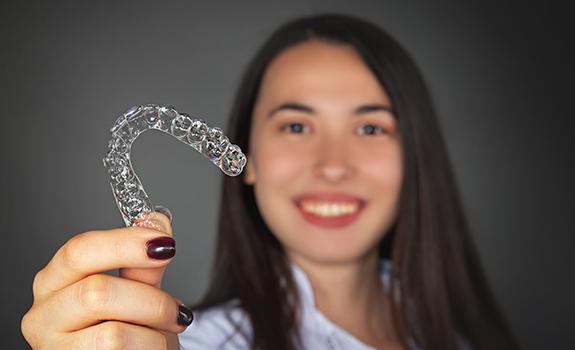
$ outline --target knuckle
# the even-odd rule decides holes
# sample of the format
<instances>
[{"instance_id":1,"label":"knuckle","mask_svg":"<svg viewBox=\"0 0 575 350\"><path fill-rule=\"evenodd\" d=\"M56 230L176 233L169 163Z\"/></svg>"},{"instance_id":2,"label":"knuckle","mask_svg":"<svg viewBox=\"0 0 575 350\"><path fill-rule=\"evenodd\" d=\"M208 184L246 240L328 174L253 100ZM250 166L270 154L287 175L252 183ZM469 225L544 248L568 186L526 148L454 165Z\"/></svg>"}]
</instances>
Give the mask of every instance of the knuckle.
<instances>
[{"instance_id":1,"label":"knuckle","mask_svg":"<svg viewBox=\"0 0 575 350\"><path fill-rule=\"evenodd\" d=\"M128 331L126 327L120 322L114 321L108 321L101 324L100 325L98 330L95 335L94 344L95 344L94 348L100 350L120 350L125 348L128 343L127 339L128 337Z\"/></svg>"},{"instance_id":2,"label":"knuckle","mask_svg":"<svg viewBox=\"0 0 575 350\"><path fill-rule=\"evenodd\" d=\"M42 315L40 315L35 303L23 316L20 323L20 329L22 334L24 338L33 349L42 349L46 347L49 340L54 334L48 333L44 324L41 320Z\"/></svg>"},{"instance_id":3,"label":"knuckle","mask_svg":"<svg viewBox=\"0 0 575 350\"><path fill-rule=\"evenodd\" d=\"M111 251L112 251L115 257L118 261L124 261L124 260L127 255L126 250L128 245L126 244L125 239L115 239L112 243Z\"/></svg>"},{"instance_id":4,"label":"knuckle","mask_svg":"<svg viewBox=\"0 0 575 350\"><path fill-rule=\"evenodd\" d=\"M20 326L21 330L21 332L23 335L26 341L31 345L36 345L36 340L34 336L36 333L34 329L34 323L32 313L31 315L32 310L29 310L22 318Z\"/></svg>"},{"instance_id":5,"label":"knuckle","mask_svg":"<svg viewBox=\"0 0 575 350\"><path fill-rule=\"evenodd\" d=\"M64 266L74 271L81 269L82 259L82 242L86 234L82 233L75 236L70 239L66 243L62 248L61 256L61 260Z\"/></svg>"},{"instance_id":6,"label":"knuckle","mask_svg":"<svg viewBox=\"0 0 575 350\"><path fill-rule=\"evenodd\" d=\"M34 297L35 297L39 296L42 288L42 280L44 273L45 275L45 271L46 270L42 269L38 271L34 277L32 284L32 292Z\"/></svg>"},{"instance_id":7,"label":"knuckle","mask_svg":"<svg viewBox=\"0 0 575 350\"><path fill-rule=\"evenodd\" d=\"M156 298L156 302L153 309L155 313L153 314L157 319L162 321L170 319L175 309L173 299L165 295L160 296L162 297Z\"/></svg>"},{"instance_id":8,"label":"knuckle","mask_svg":"<svg viewBox=\"0 0 575 350\"><path fill-rule=\"evenodd\" d=\"M79 285L77 296L78 304L84 309L97 313L103 309L109 302L111 297L111 292L112 286L109 278L104 275L97 274L86 277Z\"/></svg>"}]
</instances>

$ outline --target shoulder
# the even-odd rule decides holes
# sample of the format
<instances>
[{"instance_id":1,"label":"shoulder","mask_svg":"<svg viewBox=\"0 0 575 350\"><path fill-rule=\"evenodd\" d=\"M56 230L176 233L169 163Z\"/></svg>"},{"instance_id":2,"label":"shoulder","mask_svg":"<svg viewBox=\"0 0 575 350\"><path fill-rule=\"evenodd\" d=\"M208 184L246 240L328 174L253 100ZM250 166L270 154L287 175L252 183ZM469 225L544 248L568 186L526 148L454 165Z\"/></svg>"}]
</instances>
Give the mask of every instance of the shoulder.
<instances>
[{"instance_id":1,"label":"shoulder","mask_svg":"<svg viewBox=\"0 0 575 350\"><path fill-rule=\"evenodd\" d=\"M182 333L178 335L181 350L212 349L249 349L249 340L251 337L251 326L246 314L239 306L237 299L205 310L194 312L194 319L191 325Z\"/></svg>"}]
</instances>

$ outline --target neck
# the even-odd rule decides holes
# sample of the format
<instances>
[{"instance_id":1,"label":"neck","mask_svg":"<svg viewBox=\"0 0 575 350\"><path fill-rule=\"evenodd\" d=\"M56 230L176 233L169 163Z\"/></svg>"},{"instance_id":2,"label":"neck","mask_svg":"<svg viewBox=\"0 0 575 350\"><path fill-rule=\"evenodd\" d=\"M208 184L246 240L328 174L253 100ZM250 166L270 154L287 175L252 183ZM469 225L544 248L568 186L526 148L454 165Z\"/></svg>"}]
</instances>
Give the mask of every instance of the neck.
<instances>
[{"instance_id":1,"label":"neck","mask_svg":"<svg viewBox=\"0 0 575 350\"><path fill-rule=\"evenodd\" d=\"M366 343L380 343L390 336L384 336L382 332L382 325L389 322L389 312L379 274L379 259L377 249L364 257L355 261L340 263L326 263L314 261L295 255L290 255L290 259L306 273L313 290L315 307L331 321Z\"/></svg>"}]
</instances>

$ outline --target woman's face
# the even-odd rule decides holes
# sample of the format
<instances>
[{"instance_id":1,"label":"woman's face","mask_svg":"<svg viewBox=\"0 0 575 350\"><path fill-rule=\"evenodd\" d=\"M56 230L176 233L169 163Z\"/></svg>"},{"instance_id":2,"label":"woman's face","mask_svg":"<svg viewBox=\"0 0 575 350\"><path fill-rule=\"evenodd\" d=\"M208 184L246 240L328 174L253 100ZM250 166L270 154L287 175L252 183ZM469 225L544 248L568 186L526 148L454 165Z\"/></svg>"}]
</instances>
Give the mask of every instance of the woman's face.
<instances>
[{"instance_id":1,"label":"woman's face","mask_svg":"<svg viewBox=\"0 0 575 350\"><path fill-rule=\"evenodd\" d=\"M263 219L282 244L291 258L333 263L339 263L359 259L377 250L378 243L395 220L402 178L402 152L398 127L392 114L390 100L385 91L355 50L348 45L309 41L286 49L272 61L266 70L254 108L247 165L244 181L254 186L256 200Z\"/></svg>"}]
</instances>

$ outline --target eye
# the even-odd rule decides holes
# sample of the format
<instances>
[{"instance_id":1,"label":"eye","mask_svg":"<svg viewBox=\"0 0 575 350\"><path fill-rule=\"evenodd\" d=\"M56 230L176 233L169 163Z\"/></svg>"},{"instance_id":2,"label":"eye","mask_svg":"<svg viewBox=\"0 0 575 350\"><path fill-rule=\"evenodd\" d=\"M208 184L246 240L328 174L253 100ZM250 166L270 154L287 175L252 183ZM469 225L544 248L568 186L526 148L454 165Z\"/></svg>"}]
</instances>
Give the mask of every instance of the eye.
<instances>
[{"instance_id":1,"label":"eye","mask_svg":"<svg viewBox=\"0 0 575 350\"><path fill-rule=\"evenodd\" d=\"M372 124L364 124L363 126L359 128L359 132L361 135L365 134L369 135L373 135L385 133L384 129L376 125Z\"/></svg>"},{"instance_id":2,"label":"eye","mask_svg":"<svg viewBox=\"0 0 575 350\"><path fill-rule=\"evenodd\" d=\"M287 131L291 133L300 133L305 130L305 131L309 131L309 127L301 123L293 122L295 123L290 123L284 124L281 128L282 131Z\"/></svg>"}]
</instances>

